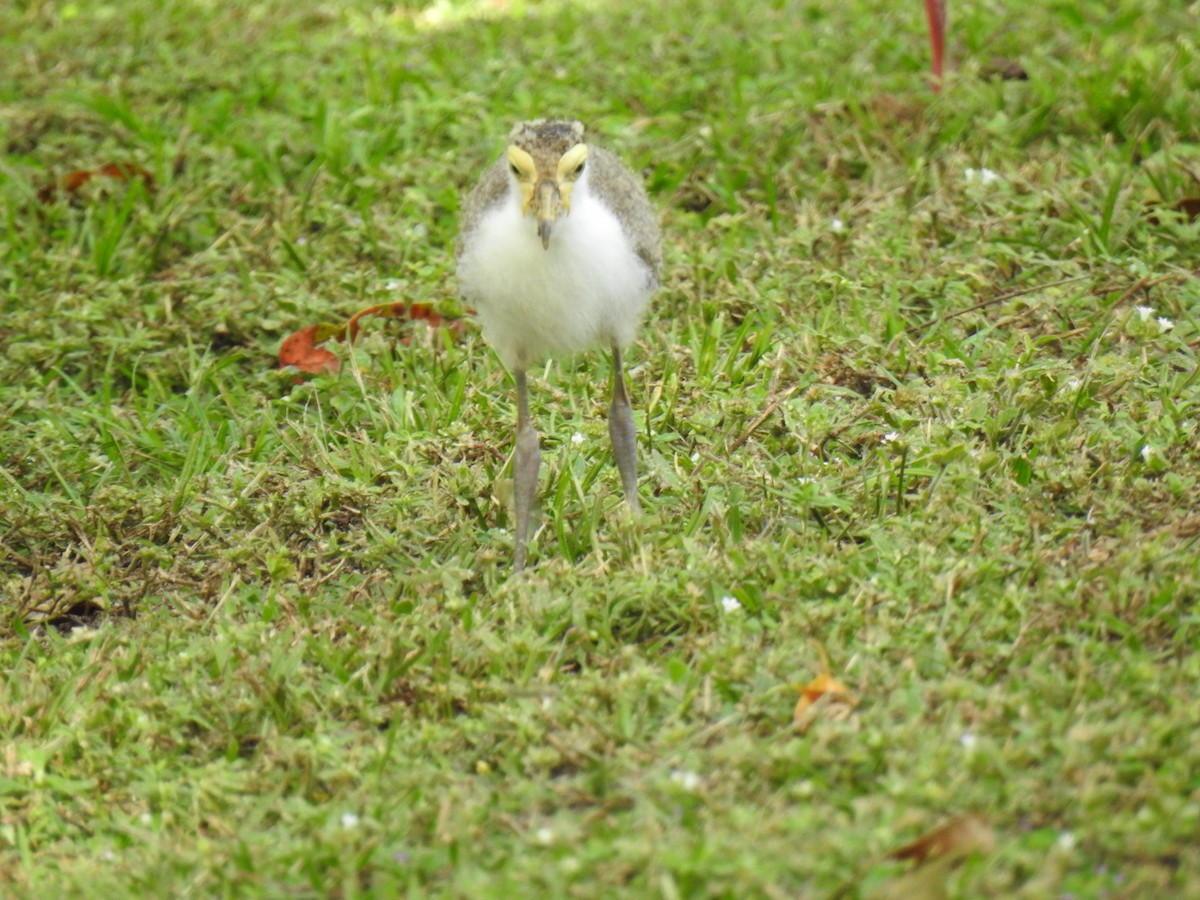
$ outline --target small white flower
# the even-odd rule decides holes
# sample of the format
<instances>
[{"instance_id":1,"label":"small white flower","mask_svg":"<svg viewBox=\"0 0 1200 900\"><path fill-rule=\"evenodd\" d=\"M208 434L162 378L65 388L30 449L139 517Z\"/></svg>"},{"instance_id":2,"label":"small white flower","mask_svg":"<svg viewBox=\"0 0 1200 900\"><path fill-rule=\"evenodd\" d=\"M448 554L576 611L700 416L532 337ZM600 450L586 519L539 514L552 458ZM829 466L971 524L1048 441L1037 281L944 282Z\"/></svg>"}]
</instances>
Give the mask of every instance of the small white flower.
<instances>
[{"instance_id":1,"label":"small white flower","mask_svg":"<svg viewBox=\"0 0 1200 900\"><path fill-rule=\"evenodd\" d=\"M550 827L543 826L536 831L535 836L536 843L546 846L553 844L555 836L553 831Z\"/></svg>"},{"instance_id":2,"label":"small white flower","mask_svg":"<svg viewBox=\"0 0 1200 900\"><path fill-rule=\"evenodd\" d=\"M580 445L584 442L585 438L583 434L579 432L575 432L571 438L571 443L576 446Z\"/></svg>"},{"instance_id":3,"label":"small white flower","mask_svg":"<svg viewBox=\"0 0 1200 900\"><path fill-rule=\"evenodd\" d=\"M973 732L966 730L959 736L959 742L963 749L971 752L975 747L977 743L977 739Z\"/></svg>"},{"instance_id":4,"label":"small white flower","mask_svg":"<svg viewBox=\"0 0 1200 900\"><path fill-rule=\"evenodd\" d=\"M340 821L343 828L349 830L357 827L360 823L360 819L358 815L352 812L347 812L342 814Z\"/></svg>"},{"instance_id":5,"label":"small white flower","mask_svg":"<svg viewBox=\"0 0 1200 900\"><path fill-rule=\"evenodd\" d=\"M814 483L814 479L806 476L802 476L797 479L797 485L805 485Z\"/></svg>"},{"instance_id":6,"label":"small white flower","mask_svg":"<svg viewBox=\"0 0 1200 900\"><path fill-rule=\"evenodd\" d=\"M147 811L142 813L139 818L142 825L148 826L152 824L153 820L153 817L151 813Z\"/></svg>"},{"instance_id":7,"label":"small white flower","mask_svg":"<svg viewBox=\"0 0 1200 900\"><path fill-rule=\"evenodd\" d=\"M1166 332L1174 327L1173 321L1165 317L1158 317L1157 322L1162 332Z\"/></svg>"},{"instance_id":8,"label":"small white flower","mask_svg":"<svg viewBox=\"0 0 1200 900\"><path fill-rule=\"evenodd\" d=\"M307 244L308 240L307 236L301 235L295 239L295 244L298 246L303 246Z\"/></svg>"},{"instance_id":9,"label":"small white flower","mask_svg":"<svg viewBox=\"0 0 1200 900\"><path fill-rule=\"evenodd\" d=\"M734 597L730 595L725 595L720 598L720 602L725 612L730 613L742 609L742 604Z\"/></svg>"},{"instance_id":10,"label":"small white flower","mask_svg":"<svg viewBox=\"0 0 1200 900\"><path fill-rule=\"evenodd\" d=\"M399 279L393 279L387 279L384 283L384 289L388 291L397 291L403 286L403 282Z\"/></svg>"},{"instance_id":11,"label":"small white flower","mask_svg":"<svg viewBox=\"0 0 1200 900\"><path fill-rule=\"evenodd\" d=\"M1148 463L1154 454L1155 453L1154 448L1148 444L1141 449L1140 454L1144 462Z\"/></svg>"},{"instance_id":12,"label":"small white flower","mask_svg":"<svg viewBox=\"0 0 1200 900\"><path fill-rule=\"evenodd\" d=\"M986 185L1002 180L1002 176L998 173L985 167L980 167L979 169L971 168L964 169L964 176L966 181L971 182L977 182L981 184Z\"/></svg>"},{"instance_id":13,"label":"small white flower","mask_svg":"<svg viewBox=\"0 0 1200 900\"><path fill-rule=\"evenodd\" d=\"M1140 305L1134 307L1140 321L1146 321L1155 313L1152 307Z\"/></svg>"},{"instance_id":14,"label":"small white flower","mask_svg":"<svg viewBox=\"0 0 1200 900\"><path fill-rule=\"evenodd\" d=\"M841 233L845 231L845 223L839 217L833 217L830 222L830 230L835 233Z\"/></svg>"},{"instance_id":15,"label":"small white flower","mask_svg":"<svg viewBox=\"0 0 1200 900\"><path fill-rule=\"evenodd\" d=\"M698 451L691 454L690 459L693 462L699 462L700 458L700 454Z\"/></svg>"},{"instance_id":16,"label":"small white flower","mask_svg":"<svg viewBox=\"0 0 1200 900\"><path fill-rule=\"evenodd\" d=\"M881 436L881 443L892 443L899 439L899 433L895 431L890 431Z\"/></svg>"},{"instance_id":17,"label":"small white flower","mask_svg":"<svg viewBox=\"0 0 1200 900\"><path fill-rule=\"evenodd\" d=\"M1071 831L1063 831L1058 836L1056 843L1057 847L1064 851L1071 851L1076 845L1076 839L1074 835Z\"/></svg>"},{"instance_id":18,"label":"small white flower","mask_svg":"<svg viewBox=\"0 0 1200 900\"><path fill-rule=\"evenodd\" d=\"M700 776L694 772L683 770L673 770L670 775L671 780L688 792L693 792L697 790L700 784L701 780Z\"/></svg>"},{"instance_id":19,"label":"small white flower","mask_svg":"<svg viewBox=\"0 0 1200 900\"><path fill-rule=\"evenodd\" d=\"M359 216L355 215L350 215L347 220L350 225L356 228L361 228L365 224L363 219Z\"/></svg>"}]
</instances>

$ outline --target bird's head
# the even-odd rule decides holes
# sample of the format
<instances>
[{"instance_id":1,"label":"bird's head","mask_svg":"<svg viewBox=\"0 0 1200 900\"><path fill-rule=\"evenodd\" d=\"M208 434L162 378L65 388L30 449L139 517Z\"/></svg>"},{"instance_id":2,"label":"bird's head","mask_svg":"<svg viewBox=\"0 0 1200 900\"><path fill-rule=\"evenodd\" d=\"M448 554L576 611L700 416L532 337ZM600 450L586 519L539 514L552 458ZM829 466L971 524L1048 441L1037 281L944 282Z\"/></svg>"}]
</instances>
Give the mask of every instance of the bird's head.
<instances>
[{"instance_id":1,"label":"bird's head","mask_svg":"<svg viewBox=\"0 0 1200 900\"><path fill-rule=\"evenodd\" d=\"M569 214L572 189L585 170L588 148L583 141L583 126L578 122L537 120L518 125L511 134L506 156L510 171L521 192L522 213L536 218L538 234L545 249L549 249L552 228L560 213Z\"/></svg>"}]
</instances>

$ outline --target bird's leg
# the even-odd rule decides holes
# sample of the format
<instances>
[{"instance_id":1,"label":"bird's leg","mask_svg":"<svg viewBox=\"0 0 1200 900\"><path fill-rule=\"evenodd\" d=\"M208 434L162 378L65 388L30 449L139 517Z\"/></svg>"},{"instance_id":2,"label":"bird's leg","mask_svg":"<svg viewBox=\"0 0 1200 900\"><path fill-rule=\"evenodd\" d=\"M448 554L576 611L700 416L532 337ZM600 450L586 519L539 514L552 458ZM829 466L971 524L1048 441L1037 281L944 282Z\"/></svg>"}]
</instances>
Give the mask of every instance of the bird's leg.
<instances>
[{"instance_id":1,"label":"bird's leg","mask_svg":"<svg viewBox=\"0 0 1200 900\"><path fill-rule=\"evenodd\" d=\"M514 463L514 497L516 521L515 550L513 570L518 573L523 569L526 557L526 543L529 537L531 516L537 489L540 454L538 434L533 427L529 411L526 372L522 369L515 372L518 403L518 419Z\"/></svg>"},{"instance_id":2,"label":"bird's leg","mask_svg":"<svg viewBox=\"0 0 1200 900\"><path fill-rule=\"evenodd\" d=\"M627 395L623 375L622 353L615 343L612 348L613 358L613 392L609 413L608 426L615 457L620 474L625 497L631 511L635 513L640 510L637 492L636 434L631 408Z\"/></svg>"}]
</instances>

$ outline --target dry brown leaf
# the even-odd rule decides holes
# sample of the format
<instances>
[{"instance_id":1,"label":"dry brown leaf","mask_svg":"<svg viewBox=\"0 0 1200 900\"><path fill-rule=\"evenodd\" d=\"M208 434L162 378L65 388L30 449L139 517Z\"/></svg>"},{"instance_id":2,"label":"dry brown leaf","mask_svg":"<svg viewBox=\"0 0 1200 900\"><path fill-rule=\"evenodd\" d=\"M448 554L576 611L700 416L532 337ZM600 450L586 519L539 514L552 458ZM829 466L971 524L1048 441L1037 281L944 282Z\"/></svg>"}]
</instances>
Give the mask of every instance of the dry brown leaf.
<instances>
[{"instance_id":1,"label":"dry brown leaf","mask_svg":"<svg viewBox=\"0 0 1200 900\"><path fill-rule=\"evenodd\" d=\"M966 814L950 820L912 842L888 854L889 858L897 860L911 860L920 865L930 860L946 858L956 862L974 853L988 854L994 850L995 838L992 828L984 818L976 814Z\"/></svg>"},{"instance_id":2,"label":"dry brown leaf","mask_svg":"<svg viewBox=\"0 0 1200 900\"><path fill-rule=\"evenodd\" d=\"M996 56L991 58L987 65L983 67L983 73L986 78L1010 81L1019 80L1023 81L1029 79L1028 72L1019 61L1003 57Z\"/></svg>"},{"instance_id":3,"label":"dry brown leaf","mask_svg":"<svg viewBox=\"0 0 1200 900\"><path fill-rule=\"evenodd\" d=\"M1168 209L1183 216L1189 223L1197 221L1200 216L1200 197L1184 197L1171 204L1163 202L1150 202L1146 204L1147 214L1147 220L1152 224L1162 224L1162 220L1158 214L1162 209Z\"/></svg>"},{"instance_id":4,"label":"dry brown leaf","mask_svg":"<svg viewBox=\"0 0 1200 900\"><path fill-rule=\"evenodd\" d=\"M1184 214L1189 222L1193 222L1200 218L1200 197L1185 197L1177 201L1172 208L1175 211Z\"/></svg>"},{"instance_id":5,"label":"dry brown leaf","mask_svg":"<svg viewBox=\"0 0 1200 900\"><path fill-rule=\"evenodd\" d=\"M988 854L994 850L995 840L992 828L984 818L975 814L966 814L952 819L907 845L888 854L889 859L910 860L917 864L907 871L877 885L865 894L866 900L945 900L949 895L948 885L954 867L973 854Z\"/></svg>"},{"instance_id":6,"label":"dry brown leaf","mask_svg":"<svg viewBox=\"0 0 1200 900\"><path fill-rule=\"evenodd\" d=\"M941 859L922 865L877 884L864 894L864 900L948 900L949 896L948 883L952 872L953 864L947 859Z\"/></svg>"},{"instance_id":7,"label":"dry brown leaf","mask_svg":"<svg viewBox=\"0 0 1200 900\"><path fill-rule=\"evenodd\" d=\"M98 177L102 177L122 181L141 180L148 191L153 192L155 188L153 176L145 169L131 163L121 162L106 164L97 168L73 171L59 178L54 184L44 187L38 194L39 200L44 203L52 202L59 193L75 195L89 182Z\"/></svg>"},{"instance_id":8,"label":"dry brown leaf","mask_svg":"<svg viewBox=\"0 0 1200 900\"><path fill-rule=\"evenodd\" d=\"M1177 536L1185 538L1192 537L1200 534L1200 516L1189 516L1172 525L1172 529Z\"/></svg>"},{"instance_id":9,"label":"dry brown leaf","mask_svg":"<svg viewBox=\"0 0 1200 900\"><path fill-rule=\"evenodd\" d=\"M800 734L806 733L818 716L823 713L835 721L845 720L858 704L858 700L851 691L827 673L823 673L799 689L800 695L793 714L793 725Z\"/></svg>"}]
</instances>

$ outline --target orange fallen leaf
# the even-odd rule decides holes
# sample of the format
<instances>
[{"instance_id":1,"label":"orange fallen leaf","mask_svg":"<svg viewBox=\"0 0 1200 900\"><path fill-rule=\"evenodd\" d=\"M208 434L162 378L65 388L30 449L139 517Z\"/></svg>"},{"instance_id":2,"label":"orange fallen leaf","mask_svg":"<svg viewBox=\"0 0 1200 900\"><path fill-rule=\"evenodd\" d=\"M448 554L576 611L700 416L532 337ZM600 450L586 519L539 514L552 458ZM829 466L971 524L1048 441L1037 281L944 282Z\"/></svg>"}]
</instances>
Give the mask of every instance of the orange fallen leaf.
<instances>
[{"instance_id":1,"label":"orange fallen leaf","mask_svg":"<svg viewBox=\"0 0 1200 900\"><path fill-rule=\"evenodd\" d=\"M844 719L859 704L857 698L843 685L827 673L823 673L798 689L801 695L796 705L793 715L793 723L795 728L802 733L806 733L815 720L818 709L824 708L828 710L833 718L837 720ZM815 706L819 701L823 701L822 707Z\"/></svg>"},{"instance_id":2,"label":"orange fallen leaf","mask_svg":"<svg viewBox=\"0 0 1200 900\"><path fill-rule=\"evenodd\" d=\"M155 188L153 176L145 169L131 163L109 163L96 168L72 171L58 179L55 183L40 190L38 194L39 200L44 203L50 202L59 192L75 194L90 181L98 177L104 177L126 181L136 179L141 180L149 191L153 192Z\"/></svg>"},{"instance_id":3,"label":"orange fallen leaf","mask_svg":"<svg viewBox=\"0 0 1200 900\"><path fill-rule=\"evenodd\" d=\"M464 321L459 318L446 319L429 304L386 303L368 307L356 313L343 325L321 323L298 330L282 341L278 356L278 363L281 368L289 366L308 373L335 372L340 368L340 362L336 355L319 345L331 339L353 343L360 333L362 320L369 317L395 318L426 322L431 327L444 327L456 335L464 329ZM410 339L404 336L400 343L407 345Z\"/></svg>"},{"instance_id":4,"label":"orange fallen leaf","mask_svg":"<svg viewBox=\"0 0 1200 900\"><path fill-rule=\"evenodd\" d=\"M912 842L888 854L889 858L901 861L912 860L919 866L930 860L946 858L957 861L975 853L987 854L995 849L995 837L992 828L984 818L976 814L965 814L950 820Z\"/></svg>"},{"instance_id":5,"label":"orange fallen leaf","mask_svg":"<svg viewBox=\"0 0 1200 900\"><path fill-rule=\"evenodd\" d=\"M278 358L280 367L293 367L303 372L316 373L337 371L341 365L336 355L318 345L332 335L327 334L321 336L323 331L333 326L318 324L301 329L285 338L280 347Z\"/></svg>"}]
</instances>

